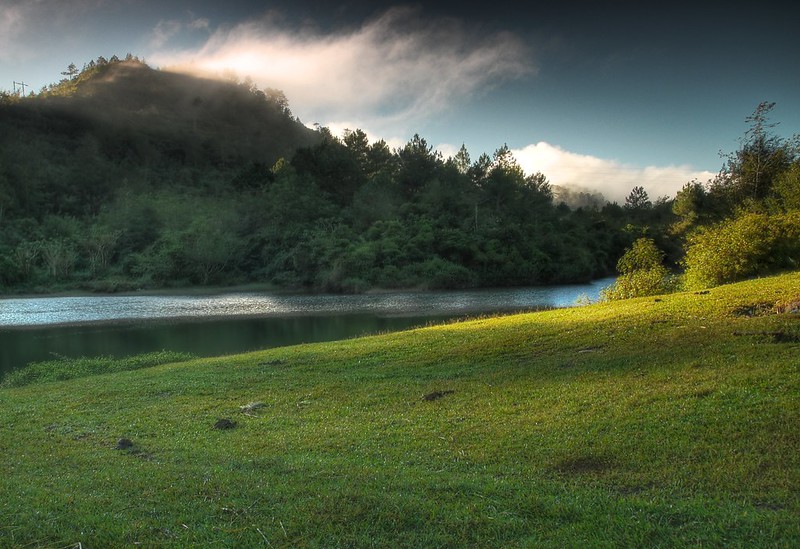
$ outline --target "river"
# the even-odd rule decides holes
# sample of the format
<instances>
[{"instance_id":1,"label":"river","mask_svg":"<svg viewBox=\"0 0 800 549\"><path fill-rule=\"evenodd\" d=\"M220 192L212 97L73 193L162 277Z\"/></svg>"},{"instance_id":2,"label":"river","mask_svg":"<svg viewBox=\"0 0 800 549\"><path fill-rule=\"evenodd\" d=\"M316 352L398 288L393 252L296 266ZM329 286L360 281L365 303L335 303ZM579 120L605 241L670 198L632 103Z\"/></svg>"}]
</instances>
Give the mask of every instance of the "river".
<instances>
[{"instance_id":1,"label":"river","mask_svg":"<svg viewBox=\"0 0 800 549\"><path fill-rule=\"evenodd\" d=\"M278 295L262 293L230 293L206 296L160 296L144 295L14 298L0 300L0 375L35 361L49 360L59 356L124 356L163 349L187 352L200 356L216 356L301 343L335 340L387 331L400 330L470 316L572 306L583 297L595 302L603 288L613 283L613 279L601 279L588 284L544 287L457 291L396 292L359 295Z\"/></svg>"}]
</instances>

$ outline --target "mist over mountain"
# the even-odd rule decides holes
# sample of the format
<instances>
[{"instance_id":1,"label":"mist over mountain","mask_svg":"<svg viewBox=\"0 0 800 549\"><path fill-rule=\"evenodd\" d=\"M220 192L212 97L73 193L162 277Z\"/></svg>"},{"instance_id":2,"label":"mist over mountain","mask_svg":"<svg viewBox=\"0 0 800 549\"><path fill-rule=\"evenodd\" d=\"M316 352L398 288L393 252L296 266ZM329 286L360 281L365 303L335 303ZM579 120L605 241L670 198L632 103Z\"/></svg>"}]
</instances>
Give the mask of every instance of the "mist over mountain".
<instances>
[{"instance_id":1,"label":"mist over mountain","mask_svg":"<svg viewBox=\"0 0 800 549\"><path fill-rule=\"evenodd\" d=\"M609 201L601 192L573 185L552 185L553 196L556 203L564 203L573 210L581 208L592 210L598 210L603 208Z\"/></svg>"},{"instance_id":2,"label":"mist over mountain","mask_svg":"<svg viewBox=\"0 0 800 549\"><path fill-rule=\"evenodd\" d=\"M215 80L156 70L135 59L92 65L39 95L8 106L4 116L5 124L12 124L6 137L22 134L53 134L72 138L97 140L100 154L110 159L129 159L142 162L166 161L189 165L222 165L246 162L273 164L278 158L290 155L296 148L314 143L318 138L317 134L292 117L286 98L279 90L258 90L251 84Z\"/></svg>"}]
</instances>

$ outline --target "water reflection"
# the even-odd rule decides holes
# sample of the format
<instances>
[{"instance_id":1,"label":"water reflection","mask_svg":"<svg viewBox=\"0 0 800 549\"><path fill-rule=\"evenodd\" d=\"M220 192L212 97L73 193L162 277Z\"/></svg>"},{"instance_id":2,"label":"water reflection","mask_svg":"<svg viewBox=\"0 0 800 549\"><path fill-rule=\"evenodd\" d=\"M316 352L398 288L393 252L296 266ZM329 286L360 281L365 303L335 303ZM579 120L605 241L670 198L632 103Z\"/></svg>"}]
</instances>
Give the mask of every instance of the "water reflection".
<instances>
[{"instance_id":1,"label":"water reflection","mask_svg":"<svg viewBox=\"0 0 800 549\"><path fill-rule=\"evenodd\" d=\"M239 353L273 347L322 341L329 341L391 330L399 330L421 325L436 317L409 317L391 318L368 315L350 315L346 316L318 316L217 319L205 321L164 321L82 325L9 330L0 330L0 372L13 369L34 361L50 360L58 356L76 357L85 356L124 356L164 349L186 352L201 356L215 356Z\"/></svg>"}]
</instances>

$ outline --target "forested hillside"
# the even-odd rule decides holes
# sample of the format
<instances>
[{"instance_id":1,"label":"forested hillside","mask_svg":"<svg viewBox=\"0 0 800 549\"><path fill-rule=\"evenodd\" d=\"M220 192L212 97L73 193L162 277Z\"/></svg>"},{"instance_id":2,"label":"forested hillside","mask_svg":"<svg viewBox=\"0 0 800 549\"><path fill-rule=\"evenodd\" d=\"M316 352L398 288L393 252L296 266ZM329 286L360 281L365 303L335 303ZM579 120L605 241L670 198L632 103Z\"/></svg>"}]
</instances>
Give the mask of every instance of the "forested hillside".
<instances>
[{"instance_id":1,"label":"forested hillside","mask_svg":"<svg viewBox=\"0 0 800 549\"><path fill-rule=\"evenodd\" d=\"M705 223L718 220L741 204L732 196L724 213L718 200L706 201L706 187L688 185L674 201L666 197L653 201L637 186L622 206L563 190L555 195L572 203L572 208L556 198L545 174L525 175L506 146L473 159L465 148L446 160L419 135L394 151L384 141L370 142L360 129L336 138L325 127L313 132L292 116L286 97L276 89L259 90L250 82L208 80L156 70L130 56L123 61L99 59L79 71L71 65L62 81L28 97L0 95L0 282L5 292L42 291L75 288L101 291L216 284L267 283L286 288L325 291L364 291L371 288L435 287L440 288L547 284L583 281L614 273L620 256L639 238L650 238L672 269L682 260L684 239ZM774 195L763 174L755 195L760 202ZM787 152L779 173L796 168L795 157Z\"/></svg>"}]
</instances>

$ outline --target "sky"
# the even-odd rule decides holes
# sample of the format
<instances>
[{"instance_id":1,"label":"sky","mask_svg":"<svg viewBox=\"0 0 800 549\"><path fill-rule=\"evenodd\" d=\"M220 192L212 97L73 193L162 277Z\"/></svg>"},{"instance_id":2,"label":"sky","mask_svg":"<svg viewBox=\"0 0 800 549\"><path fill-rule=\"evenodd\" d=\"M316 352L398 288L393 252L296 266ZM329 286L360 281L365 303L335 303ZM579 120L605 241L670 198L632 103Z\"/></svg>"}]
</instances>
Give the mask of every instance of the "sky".
<instances>
[{"instance_id":1,"label":"sky","mask_svg":"<svg viewBox=\"0 0 800 549\"><path fill-rule=\"evenodd\" d=\"M653 197L672 196L689 180L710 180L725 162L721 155L736 150L748 126L745 120L761 101L774 101L775 132L785 138L800 132L800 40L795 36L800 8L781 2L650 1L514 2L390 2L358 0L338 2L290 0L261 1L117 0L0 0L0 89L11 91L24 81L34 91L58 80L71 62L80 67L93 58L132 53L160 70L177 70L215 77L233 74L251 78L257 86L283 89L293 112L307 125L322 124L339 136L346 129L363 129L372 140L383 139L398 148L418 133L447 158L465 144L473 160L507 144L526 173L543 172L552 183L594 189L619 202L638 184Z\"/></svg>"}]
</instances>

